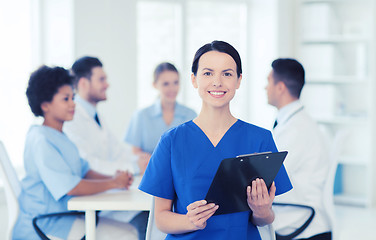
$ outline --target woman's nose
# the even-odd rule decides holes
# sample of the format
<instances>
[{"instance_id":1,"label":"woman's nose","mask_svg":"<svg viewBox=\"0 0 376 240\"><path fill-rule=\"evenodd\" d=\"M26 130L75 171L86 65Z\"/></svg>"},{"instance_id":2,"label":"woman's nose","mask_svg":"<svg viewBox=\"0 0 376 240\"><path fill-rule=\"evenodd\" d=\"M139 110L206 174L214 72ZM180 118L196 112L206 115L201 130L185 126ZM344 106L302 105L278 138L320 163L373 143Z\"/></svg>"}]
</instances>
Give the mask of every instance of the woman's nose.
<instances>
[{"instance_id":1,"label":"woman's nose","mask_svg":"<svg viewBox=\"0 0 376 240\"><path fill-rule=\"evenodd\" d=\"M212 84L214 85L212 86L218 87L222 86L221 79L220 77L215 77L213 80Z\"/></svg>"}]
</instances>

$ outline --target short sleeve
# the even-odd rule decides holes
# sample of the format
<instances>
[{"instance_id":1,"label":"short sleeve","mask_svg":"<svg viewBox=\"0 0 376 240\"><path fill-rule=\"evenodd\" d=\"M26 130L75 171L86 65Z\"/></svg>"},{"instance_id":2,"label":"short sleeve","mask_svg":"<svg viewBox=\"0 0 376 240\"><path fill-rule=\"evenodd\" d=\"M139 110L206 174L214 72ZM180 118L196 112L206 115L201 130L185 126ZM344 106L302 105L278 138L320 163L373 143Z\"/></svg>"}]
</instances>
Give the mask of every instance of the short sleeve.
<instances>
[{"instance_id":1,"label":"short sleeve","mask_svg":"<svg viewBox=\"0 0 376 240\"><path fill-rule=\"evenodd\" d=\"M81 167L82 165L81 174L81 178L84 178L90 169L89 163L85 160L81 158L80 157Z\"/></svg>"},{"instance_id":2,"label":"short sleeve","mask_svg":"<svg viewBox=\"0 0 376 240\"><path fill-rule=\"evenodd\" d=\"M173 184L173 179L171 165L171 139L168 134L164 134L161 138L154 152L153 153L149 163L139 186L140 190L152 195L155 196L167 199L174 199L175 195L175 192Z\"/></svg>"},{"instance_id":3,"label":"short sleeve","mask_svg":"<svg viewBox=\"0 0 376 240\"><path fill-rule=\"evenodd\" d=\"M82 178L79 174L81 174L84 172L75 173L71 167L65 161L59 152L51 143L46 140L43 140L38 142L35 146L35 162L42 180L45 185L56 201L65 195L72 189L80 182ZM85 169L82 170L88 169L88 165L85 164Z\"/></svg>"},{"instance_id":4,"label":"short sleeve","mask_svg":"<svg viewBox=\"0 0 376 240\"><path fill-rule=\"evenodd\" d=\"M128 128L124 138L124 141L132 145L137 147L141 147L142 143L142 133L141 135L142 127L142 122L141 124L142 118L140 112L136 112L132 117Z\"/></svg>"},{"instance_id":5,"label":"short sleeve","mask_svg":"<svg viewBox=\"0 0 376 240\"><path fill-rule=\"evenodd\" d=\"M289 178L283 163L274 181L275 182L276 190L276 195L279 195L284 193L287 192L292 189L292 185ZM268 131L267 139L266 140L262 146L262 152L266 152L269 151L273 152L277 152L278 150L275 143L271 133L272 132Z\"/></svg>"}]
</instances>

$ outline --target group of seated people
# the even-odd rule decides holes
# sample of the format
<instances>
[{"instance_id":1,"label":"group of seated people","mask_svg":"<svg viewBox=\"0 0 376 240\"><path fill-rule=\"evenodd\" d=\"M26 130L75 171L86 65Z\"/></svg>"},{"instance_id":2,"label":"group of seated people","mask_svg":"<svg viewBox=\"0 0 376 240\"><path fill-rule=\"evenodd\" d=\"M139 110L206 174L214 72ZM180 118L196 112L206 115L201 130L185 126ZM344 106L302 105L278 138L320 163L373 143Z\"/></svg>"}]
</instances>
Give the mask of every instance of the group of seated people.
<instances>
[{"instance_id":1,"label":"group of seated people","mask_svg":"<svg viewBox=\"0 0 376 240\"><path fill-rule=\"evenodd\" d=\"M293 239L331 239L331 223L324 203L323 188L330 164L316 124L308 115L299 100L304 83L304 69L296 59L278 59L273 62L266 89L269 104L278 108L278 116L272 132L235 118L230 111L230 103L242 81L242 69L240 55L234 47L224 41L214 41L199 48L193 58L191 80L202 101L201 110L198 115L191 109L176 102L180 85L179 72L173 64L166 62L159 64L154 71L153 85L160 95L153 105L138 111L133 115L123 141L117 139L107 126L105 120L97 111L97 104L107 99L106 92L109 85L103 65L98 58L87 56L77 59L70 70L59 67L42 66L31 74L26 91L29 105L34 116L43 117L43 124L31 126L26 138L24 154L25 178L21 181L22 191L19 199L20 213L13 231L13 239L39 239L38 235L32 225L33 217L43 214L67 211L67 201L73 197L93 194L113 189L129 189L136 175L143 175L139 189L155 197L155 219L157 227L167 235L166 239L261 239L257 227L275 223L276 229L282 232L299 228L305 216L278 210L272 206L273 202L282 202L309 205L315 209L315 215L309 226ZM256 152L275 152L279 150L288 150L289 154L269 191L262 179L255 179L244 191L250 211L212 216L220 206L203 200L222 159ZM97 239L144 239L149 215L147 211L133 211L121 212L101 211L96 229ZM85 232L84 218L80 215L41 219L39 225L50 239L81 239ZM310 139L310 144L306 144L305 138ZM285 219L289 219L287 226Z\"/></svg>"}]
</instances>

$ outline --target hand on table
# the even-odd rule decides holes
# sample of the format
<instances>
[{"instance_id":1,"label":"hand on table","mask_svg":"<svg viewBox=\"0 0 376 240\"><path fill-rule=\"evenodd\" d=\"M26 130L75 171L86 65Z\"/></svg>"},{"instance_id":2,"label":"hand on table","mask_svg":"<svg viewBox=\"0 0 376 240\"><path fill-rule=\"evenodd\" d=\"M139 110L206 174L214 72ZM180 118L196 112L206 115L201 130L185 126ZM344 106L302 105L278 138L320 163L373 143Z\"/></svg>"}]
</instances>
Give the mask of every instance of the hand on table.
<instances>
[{"instance_id":1,"label":"hand on table","mask_svg":"<svg viewBox=\"0 0 376 240\"><path fill-rule=\"evenodd\" d=\"M123 171L117 170L113 178L116 185L116 188L123 188L128 189L129 187L133 182L133 175L127 171Z\"/></svg>"}]
</instances>

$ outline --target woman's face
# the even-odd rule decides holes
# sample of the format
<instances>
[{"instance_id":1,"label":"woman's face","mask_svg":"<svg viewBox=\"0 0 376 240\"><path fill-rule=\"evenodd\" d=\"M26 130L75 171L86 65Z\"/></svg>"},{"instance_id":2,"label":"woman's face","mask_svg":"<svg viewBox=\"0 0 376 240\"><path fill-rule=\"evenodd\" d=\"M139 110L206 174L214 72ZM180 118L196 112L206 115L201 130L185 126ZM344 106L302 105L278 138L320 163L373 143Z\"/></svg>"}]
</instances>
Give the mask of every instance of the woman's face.
<instances>
[{"instance_id":1,"label":"woman's face","mask_svg":"<svg viewBox=\"0 0 376 240\"><path fill-rule=\"evenodd\" d=\"M239 88L242 76L237 77L237 66L233 58L228 54L216 51L211 51L202 55L199 60L197 74L191 76L193 86L198 89L198 92L204 103L214 107L220 107L227 106L234 96L237 88Z\"/></svg>"},{"instance_id":2,"label":"woman's face","mask_svg":"<svg viewBox=\"0 0 376 240\"><path fill-rule=\"evenodd\" d=\"M41 106L44 113L44 117L49 117L49 118L54 120L55 121L62 122L72 120L74 115L75 108L75 104L73 100L74 96L72 87L69 85L64 85L58 89L58 92L54 95L52 100L50 101L52 102L44 102Z\"/></svg>"},{"instance_id":3,"label":"woman's face","mask_svg":"<svg viewBox=\"0 0 376 240\"><path fill-rule=\"evenodd\" d=\"M179 76L177 72L173 71L169 71L167 70L159 74L157 81L153 84L156 89L160 92L161 101L166 101L171 103L175 103L179 90Z\"/></svg>"}]
</instances>

